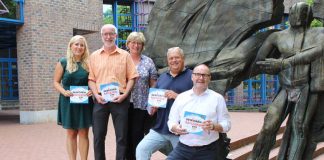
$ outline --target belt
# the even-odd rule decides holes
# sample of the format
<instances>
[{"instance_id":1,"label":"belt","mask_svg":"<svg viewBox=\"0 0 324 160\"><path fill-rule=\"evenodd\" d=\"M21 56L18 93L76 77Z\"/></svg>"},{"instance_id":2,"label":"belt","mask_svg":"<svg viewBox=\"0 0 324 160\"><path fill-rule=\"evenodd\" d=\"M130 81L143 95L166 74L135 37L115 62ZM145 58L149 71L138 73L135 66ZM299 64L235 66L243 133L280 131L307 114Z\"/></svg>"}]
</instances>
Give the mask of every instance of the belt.
<instances>
[{"instance_id":1,"label":"belt","mask_svg":"<svg viewBox=\"0 0 324 160\"><path fill-rule=\"evenodd\" d=\"M178 143L181 145L185 147L186 147L199 150L202 149L209 148L211 146L216 145L216 144L218 140L215 141L207 145L197 146L189 146L180 142Z\"/></svg>"}]
</instances>

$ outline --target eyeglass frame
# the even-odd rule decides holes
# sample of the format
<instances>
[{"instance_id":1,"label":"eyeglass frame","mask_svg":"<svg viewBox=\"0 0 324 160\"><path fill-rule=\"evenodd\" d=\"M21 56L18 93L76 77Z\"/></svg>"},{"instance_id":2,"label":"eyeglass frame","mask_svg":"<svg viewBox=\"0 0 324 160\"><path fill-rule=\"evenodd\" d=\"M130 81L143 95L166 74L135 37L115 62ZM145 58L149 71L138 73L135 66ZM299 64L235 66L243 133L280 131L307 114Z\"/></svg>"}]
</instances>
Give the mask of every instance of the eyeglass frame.
<instances>
[{"instance_id":1,"label":"eyeglass frame","mask_svg":"<svg viewBox=\"0 0 324 160\"><path fill-rule=\"evenodd\" d=\"M109 34L110 38L112 36L114 36L118 33L112 32L108 32L106 33L102 33L103 36L108 36Z\"/></svg>"},{"instance_id":2,"label":"eyeglass frame","mask_svg":"<svg viewBox=\"0 0 324 160\"><path fill-rule=\"evenodd\" d=\"M135 45L139 45L138 46L140 45L143 46L143 42L131 41L130 40L129 44Z\"/></svg>"},{"instance_id":3,"label":"eyeglass frame","mask_svg":"<svg viewBox=\"0 0 324 160\"><path fill-rule=\"evenodd\" d=\"M197 77L201 77L205 79L211 77L211 75L209 74L195 73L193 73L191 74Z\"/></svg>"}]
</instances>

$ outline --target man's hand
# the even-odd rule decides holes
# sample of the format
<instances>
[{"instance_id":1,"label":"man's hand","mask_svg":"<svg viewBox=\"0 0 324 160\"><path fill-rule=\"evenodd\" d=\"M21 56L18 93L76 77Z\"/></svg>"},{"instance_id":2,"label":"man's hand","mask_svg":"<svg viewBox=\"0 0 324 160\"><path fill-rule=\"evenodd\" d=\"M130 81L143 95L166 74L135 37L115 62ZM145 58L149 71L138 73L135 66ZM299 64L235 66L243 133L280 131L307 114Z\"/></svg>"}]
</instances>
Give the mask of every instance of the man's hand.
<instances>
[{"instance_id":1,"label":"man's hand","mask_svg":"<svg viewBox=\"0 0 324 160\"><path fill-rule=\"evenodd\" d=\"M176 98L178 94L171 90L167 90L165 93L165 96L169 99L176 99Z\"/></svg>"},{"instance_id":2,"label":"man's hand","mask_svg":"<svg viewBox=\"0 0 324 160\"><path fill-rule=\"evenodd\" d=\"M184 130L180 124L175 124L177 125L174 125L171 129L172 132L177 135L181 135L188 134L188 133L185 128Z\"/></svg>"},{"instance_id":3,"label":"man's hand","mask_svg":"<svg viewBox=\"0 0 324 160\"><path fill-rule=\"evenodd\" d=\"M158 108L159 107L152 106L151 108L151 112L149 112L149 115L152 116L157 112Z\"/></svg>"},{"instance_id":4,"label":"man's hand","mask_svg":"<svg viewBox=\"0 0 324 160\"><path fill-rule=\"evenodd\" d=\"M116 103L120 103L124 101L127 97L127 95L126 94L122 94L120 95L115 97L112 102Z\"/></svg>"},{"instance_id":5,"label":"man's hand","mask_svg":"<svg viewBox=\"0 0 324 160\"><path fill-rule=\"evenodd\" d=\"M211 120L207 120L203 122L201 127L203 127L201 128L205 131L209 131L214 130L214 125L212 121Z\"/></svg>"},{"instance_id":6,"label":"man's hand","mask_svg":"<svg viewBox=\"0 0 324 160\"><path fill-rule=\"evenodd\" d=\"M98 94L94 94L94 96L96 100L99 104L103 104L107 103L102 96Z\"/></svg>"},{"instance_id":7,"label":"man's hand","mask_svg":"<svg viewBox=\"0 0 324 160\"><path fill-rule=\"evenodd\" d=\"M223 132L223 128L220 124L216 123L214 124L211 120L207 120L203 122L201 127L202 127L203 130L208 132L209 133L211 131Z\"/></svg>"}]
</instances>

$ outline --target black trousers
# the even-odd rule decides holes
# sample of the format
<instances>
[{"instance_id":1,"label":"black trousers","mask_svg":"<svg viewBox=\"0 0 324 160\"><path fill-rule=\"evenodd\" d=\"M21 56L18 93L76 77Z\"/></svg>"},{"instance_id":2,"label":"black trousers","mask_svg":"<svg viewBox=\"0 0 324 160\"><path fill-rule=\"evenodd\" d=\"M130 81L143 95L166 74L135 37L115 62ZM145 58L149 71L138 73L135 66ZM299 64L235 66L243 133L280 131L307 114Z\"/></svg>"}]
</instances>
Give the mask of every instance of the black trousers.
<instances>
[{"instance_id":1,"label":"black trousers","mask_svg":"<svg viewBox=\"0 0 324 160\"><path fill-rule=\"evenodd\" d=\"M136 148L139 143L149 131L153 124L154 124L156 115L155 117L154 115L153 117L148 114L147 110L136 109L134 108L132 103L131 102L129 109L129 120L128 139L128 143L127 160L136 160L135 153L136 155Z\"/></svg>"},{"instance_id":2,"label":"black trousers","mask_svg":"<svg viewBox=\"0 0 324 160\"><path fill-rule=\"evenodd\" d=\"M128 115L129 101L129 97L121 103L113 103L109 102L103 105L96 103L94 104L93 115L93 126L94 144L94 148L95 160L105 160L105 142L107 131L107 127L110 114L112 115L112 118L116 136L116 160L122 160L126 159L127 140L128 124Z\"/></svg>"}]
</instances>

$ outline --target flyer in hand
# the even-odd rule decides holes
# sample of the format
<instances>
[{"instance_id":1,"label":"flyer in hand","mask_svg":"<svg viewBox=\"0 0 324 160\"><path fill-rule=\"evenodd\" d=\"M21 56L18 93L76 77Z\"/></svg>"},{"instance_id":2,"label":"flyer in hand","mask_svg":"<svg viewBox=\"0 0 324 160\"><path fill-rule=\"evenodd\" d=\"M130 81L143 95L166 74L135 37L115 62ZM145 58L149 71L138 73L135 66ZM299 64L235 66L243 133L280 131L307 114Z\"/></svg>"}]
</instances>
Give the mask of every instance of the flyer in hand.
<instances>
[{"instance_id":1,"label":"flyer in hand","mask_svg":"<svg viewBox=\"0 0 324 160\"><path fill-rule=\"evenodd\" d=\"M184 120L182 124L182 127L186 129L188 133L193 134L201 135L203 134L203 130L201 126L203 121L207 120L206 119L206 115L204 115L196 113L185 111L184 114Z\"/></svg>"},{"instance_id":2,"label":"flyer in hand","mask_svg":"<svg viewBox=\"0 0 324 160\"><path fill-rule=\"evenodd\" d=\"M166 108L167 101L167 97L165 97L165 94L166 90L164 89L150 88L149 91L148 102L148 106L153 106L161 108Z\"/></svg>"},{"instance_id":3,"label":"flyer in hand","mask_svg":"<svg viewBox=\"0 0 324 160\"><path fill-rule=\"evenodd\" d=\"M115 82L111 82L113 83L103 84L100 85L100 90L102 95L106 102L112 101L114 98L120 95L119 86L119 84Z\"/></svg>"},{"instance_id":4,"label":"flyer in hand","mask_svg":"<svg viewBox=\"0 0 324 160\"><path fill-rule=\"evenodd\" d=\"M70 103L77 103L84 104L88 104L88 95L87 97L88 90L88 86L70 86L70 91L72 92L73 96L70 97Z\"/></svg>"}]
</instances>

